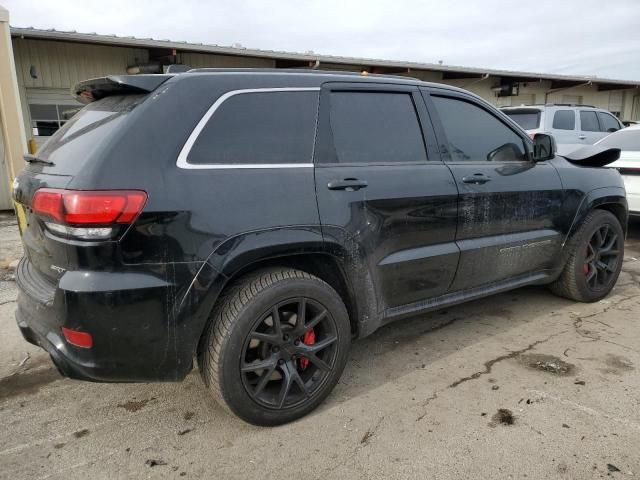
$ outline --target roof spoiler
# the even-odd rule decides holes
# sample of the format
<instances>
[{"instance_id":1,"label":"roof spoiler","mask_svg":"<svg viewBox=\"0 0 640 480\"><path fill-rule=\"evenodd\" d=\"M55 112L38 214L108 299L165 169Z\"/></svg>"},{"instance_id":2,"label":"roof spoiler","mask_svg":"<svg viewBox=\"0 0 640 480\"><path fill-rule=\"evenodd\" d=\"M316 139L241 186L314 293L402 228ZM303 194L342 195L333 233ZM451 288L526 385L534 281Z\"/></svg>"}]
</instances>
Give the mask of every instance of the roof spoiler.
<instances>
[{"instance_id":1,"label":"roof spoiler","mask_svg":"<svg viewBox=\"0 0 640 480\"><path fill-rule=\"evenodd\" d=\"M147 93L152 91L174 76L170 74L141 74L139 75L114 75L86 80L75 85L71 90L71 94L81 103L87 104L108 96L115 95Z\"/></svg>"},{"instance_id":2,"label":"roof spoiler","mask_svg":"<svg viewBox=\"0 0 640 480\"><path fill-rule=\"evenodd\" d=\"M588 145L568 154L562 156L564 157L570 162L579 166L592 167L601 167L614 162L619 159L621 150L618 148L611 148L595 145Z\"/></svg>"}]
</instances>

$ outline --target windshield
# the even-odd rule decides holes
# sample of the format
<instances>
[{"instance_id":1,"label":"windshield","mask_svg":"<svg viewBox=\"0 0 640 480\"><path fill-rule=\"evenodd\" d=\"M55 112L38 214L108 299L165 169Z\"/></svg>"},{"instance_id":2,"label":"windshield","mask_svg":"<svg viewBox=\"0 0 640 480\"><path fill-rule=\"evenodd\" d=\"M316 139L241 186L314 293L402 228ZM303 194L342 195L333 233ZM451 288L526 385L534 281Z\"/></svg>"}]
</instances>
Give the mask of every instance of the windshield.
<instances>
[{"instance_id":1,"label":"windshield","mask_svg":"<svg viewBox=\"0 0 640 480\"><path fill-rule=\"evenodd\" d=\"M596 144L600 146L615 148L619 148L623 151L640 151L640 129L634 129L623 129L609 135Z\"/></svg>"},{"instance_id":2,"label":"windshield","mask_svg":"<svg viewBox=\"0 0 640 480\"><path fill-rule=\"evenodd\" d=\"M66 174L78 172L85 163L88 158L104 144L129 112L143 99L146 95L120 95L107 97L87 105L49 139L36 154L37 158L52 162L56 165L50 168L57 172Z\"/></svg>"},{"instance_id":3,"label":"windshield","mask_svg":"<svg viewBox=\"0 0 640 480\"><path fill-rule=\"evenodd\" d=\"M512 109L508 110L504 110L505 115L506 114L519 125L526 130L531 130L539 128L541 112L537 109Z\"/></svg>"}]
</instances>

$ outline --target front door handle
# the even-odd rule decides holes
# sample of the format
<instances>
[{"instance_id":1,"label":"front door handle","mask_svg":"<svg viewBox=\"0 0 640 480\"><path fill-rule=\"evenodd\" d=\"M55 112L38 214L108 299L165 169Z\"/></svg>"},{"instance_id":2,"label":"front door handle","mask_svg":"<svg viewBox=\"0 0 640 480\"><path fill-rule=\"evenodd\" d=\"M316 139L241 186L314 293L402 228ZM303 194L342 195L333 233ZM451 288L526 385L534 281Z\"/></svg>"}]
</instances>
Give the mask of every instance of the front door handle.
<instances>
[{"instance_id":1,"label":"front door handle","mask_svg":"<svg viewBox=\"0 0 640 480\"><path fill-rule=\"evenodd\" d=\"M368 182L364 180L360 180L355 178L347 178L343 180L333 180L329 182L327 186L329 190L337 190L356 191L362 188L366 188L368 186Z\"/></svg>"},{"instance_id":2,"label":"front door handle","mask_svg":"<svg viewBox=\"0 0 640 480\"><path fill-rule=\"evenodd\" d=\"M492 179L490 177L484 174L480 173L477 173L472 175L466 176L462 179L463 183L472 184L483 184L488 182Z\"/></svg>"},{"instance_id":3,"label":"front door handle","mask_svg":"<svg viewBox=\"0 0 640 480\"><path fill-rule=\"evenodd\" d=\"M584 135L579 135L578 138L582 140L586 139L586 136Z\"/></svg>"}]
</instances>

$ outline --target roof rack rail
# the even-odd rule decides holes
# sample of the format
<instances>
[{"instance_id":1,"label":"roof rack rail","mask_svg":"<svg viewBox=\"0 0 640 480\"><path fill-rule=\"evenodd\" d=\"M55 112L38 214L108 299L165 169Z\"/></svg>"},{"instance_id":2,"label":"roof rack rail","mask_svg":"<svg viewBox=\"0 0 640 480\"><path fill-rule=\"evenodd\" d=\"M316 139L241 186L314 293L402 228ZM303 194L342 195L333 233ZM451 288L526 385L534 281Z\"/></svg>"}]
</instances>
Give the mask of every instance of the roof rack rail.
<instances>
[{"instance_id":1,"label":"roof rack rail","mask_svg":"<svg viewBox=\"0 0 640 480\"><path fill-rule=\"evenodd\" d=\"M545 106L562 106L577 107L581 107L598 108L593 105L582 104L570 103L546 103Z\"/></svg>"},{"instance_id":2,"label":"roof rack rail","mask_svg":"<svg viewBox=\"0 0 640 480\"><path fill-rule=\"evenodd\" d=\"M359 76L367 76L387 78L394 78L421 81L419 78L410 76L387 74L381 74L336 70L325 70L309 68L227 68L205 67L190 69L187 73L271 73L279 73L331 75Z\"/></svg>"}]
</instances>

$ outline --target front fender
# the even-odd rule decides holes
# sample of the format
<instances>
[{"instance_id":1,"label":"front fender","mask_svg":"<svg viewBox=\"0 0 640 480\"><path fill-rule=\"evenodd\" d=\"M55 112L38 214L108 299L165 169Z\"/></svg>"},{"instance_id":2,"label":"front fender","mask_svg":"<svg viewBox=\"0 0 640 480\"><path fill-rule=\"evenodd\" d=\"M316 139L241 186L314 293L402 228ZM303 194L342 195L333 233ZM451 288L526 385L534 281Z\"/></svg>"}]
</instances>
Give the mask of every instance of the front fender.
<instances>
[{"instance_id":1,"label":"front fender","mask_svg":"<svg viewBox=\"0 0 640 480\"><path fill-rule=\"evenodd\" d=\"M566 235L563 243L563 247L578 229L586 217L593 209L602 207L606 205L619 206L624 212L624 217L621 222L623 229L626 234L628 215L628 208L624 187L610 186L612 187L604 187L593 189L584 195L577 209L570 227Z\"/></svg>"}]
</instances>

